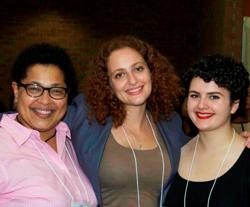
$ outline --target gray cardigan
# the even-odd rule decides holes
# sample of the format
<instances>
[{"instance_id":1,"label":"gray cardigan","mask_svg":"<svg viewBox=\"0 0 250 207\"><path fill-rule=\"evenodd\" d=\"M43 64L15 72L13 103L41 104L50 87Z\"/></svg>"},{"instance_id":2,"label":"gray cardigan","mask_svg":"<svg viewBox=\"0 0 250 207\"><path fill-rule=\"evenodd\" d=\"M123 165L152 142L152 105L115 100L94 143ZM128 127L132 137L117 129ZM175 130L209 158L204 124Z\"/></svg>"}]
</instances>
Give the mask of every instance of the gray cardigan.
<instances>
[{"instance_id":1,"label":"gray cardigan","mask_svg":"<svg viewBox=\"0 0 250 207\"><path fill-rule=\"evenodd\" d=\"M77 96L69 107L66 115L64 120L68 125L71 131L72 140L80 165L89 179L92 185L98 200L99 205L102 206L101 193L100 187L99 172L99 168L100 164L103 154L106 142L111 132L112 124L112 120L109 116L105 125L101 125L94 121L90 123L87 118L88 109L86 105L85 97L82 94ZM174 176L177 171L178 167L178 163L180 158L180 150L183 145L189 140L183 132L182 129L182 123L179 116L176 112L169 120L161 121L156 124L165 144L167 148L171 165L171 173L167 183L164 187L164 199L169 188Z\"/></svg>"}]
</instances>

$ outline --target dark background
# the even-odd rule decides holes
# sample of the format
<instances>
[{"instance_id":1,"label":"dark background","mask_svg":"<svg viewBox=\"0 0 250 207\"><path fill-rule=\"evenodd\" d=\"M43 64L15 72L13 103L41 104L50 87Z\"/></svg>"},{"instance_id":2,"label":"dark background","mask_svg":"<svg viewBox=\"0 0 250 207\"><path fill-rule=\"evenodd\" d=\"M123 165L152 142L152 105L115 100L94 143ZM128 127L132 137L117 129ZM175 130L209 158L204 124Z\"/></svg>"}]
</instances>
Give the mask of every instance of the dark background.
<instances>
[{"instance_id":1,"label":"dark background","mask_svg":"<svg viewBox=\"0 0 250 207\"><path fill-rule=\"evenodd\" d=\"M250 15L250 5L249 0L159 0L147 2L146 1L106 0L93 1L67 0L52 0L36 1L28 0L18 1L10 0L1 2L0 7L0 100L0 111L5 110L11 106L11 94L9 72L11 66L15 58L19 51L28 45L38 42L49 42L57 44L66 49L71 56L77 71L80 82L84 85L84 72L91 57L96 54L97 49L102 41L113 36L123 34L133 34L145 40L154 46L170 59L175 66L178 73L181 75L193 61L203 55L216 53L220 53L240 59L241 55L242 19L244 15Z\"/></svg>"}]
</instances>

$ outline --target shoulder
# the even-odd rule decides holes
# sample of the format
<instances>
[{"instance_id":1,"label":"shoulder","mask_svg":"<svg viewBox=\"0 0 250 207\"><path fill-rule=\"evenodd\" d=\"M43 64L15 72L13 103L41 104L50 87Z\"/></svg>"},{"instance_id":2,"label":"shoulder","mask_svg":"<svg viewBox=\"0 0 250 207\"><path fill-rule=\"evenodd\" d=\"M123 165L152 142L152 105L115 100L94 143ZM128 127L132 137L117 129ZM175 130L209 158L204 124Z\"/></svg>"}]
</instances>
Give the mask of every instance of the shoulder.
<instances>
[{"instance_id":1,"label":"shoulder","mask_svg":"<svg viewBox=\"0 0 250 207\"><path fill-rule=\"evenodd\" d=\"M66 114L64 118L64 121L68 124L69 128L72 128L76 123L81 122L86 119L87 119L87 114L88 112L86 104L86 100L84 94L79 94L78 96L74 98L72 102L68 107Z\"/></svg>"},{"instance_id":2,"label":"shoulder","mask_svg":"<svg viewBox=\"0 0 250 207\"><path fill-rule=\"evenodd\" d=\"M171 129L176 128L181 128L182 124L182 122L181 118L178 113L174 112L168 119L160 120L157 124L165 128Z\"/></svg>"},{"instance_id":3,"label":"shoulder","mask_svg":"<svg viewBox=\"0 0 250 207\"><path fill-rule=\"evenodd\" d=\"M182 127L182 120L178 113L174 112L169 119L165 120L162 120L157 123L157 125L159 129L164 135L168 135L173 141L178 142L178 140L181 144L181 146L186 143L189 139L184 133Z\"/></svg>"}]
</instances>

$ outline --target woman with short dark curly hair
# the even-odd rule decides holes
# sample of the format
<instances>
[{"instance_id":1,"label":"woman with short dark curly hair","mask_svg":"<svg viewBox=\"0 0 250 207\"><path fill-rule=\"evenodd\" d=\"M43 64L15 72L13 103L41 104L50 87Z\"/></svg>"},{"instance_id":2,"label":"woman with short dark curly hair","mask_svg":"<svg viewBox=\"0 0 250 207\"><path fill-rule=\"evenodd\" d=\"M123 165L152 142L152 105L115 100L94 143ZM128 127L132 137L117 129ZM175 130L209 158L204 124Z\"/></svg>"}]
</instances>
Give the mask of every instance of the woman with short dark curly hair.
<instances>
[{"instance_id":1,"label":"woman with short dark curly hair","mask_svg":"<svg viewBox=\"0 0 250 207\"><path fill-rule=\"evenodd\" d=\"M170 189L166 199L166 206L205 206L209 207L216 206L239 206L246 207L250 205L250 168L249 164L250 160L250 150L245 147L245 139L236 133L231 123L231 117L239 108L240 103L245 99L249 83L249 74L241 63L239 63L230 57L226 57L219 55L214 55L202 58L191 67L190 71L186 72L183 77L187 96L187 112L192 121L199 131L198 135L186 144L182 149L178 173Z\"/></svg>"},{"instance_id":2,"label":"woman with short dark curly hair","mask_svg":"<svg viewBox=\"0 0 250 207\"><path fill-rule=\"evenodd\" d=\"M92 187L84 172L82 172L72 144L70 131L66 123L62 121L67 109L68 98L74 90L69 90L72 83L76 84L75 81L73 65L65 49L49 43L37 43L29 46L21 51L17 57L12 68L11 84L16 108L16 112L1 114L0 127L0 206L11 207L59 207L86 206L97 207L97 200Z\"/></svg>"}]
</instances>

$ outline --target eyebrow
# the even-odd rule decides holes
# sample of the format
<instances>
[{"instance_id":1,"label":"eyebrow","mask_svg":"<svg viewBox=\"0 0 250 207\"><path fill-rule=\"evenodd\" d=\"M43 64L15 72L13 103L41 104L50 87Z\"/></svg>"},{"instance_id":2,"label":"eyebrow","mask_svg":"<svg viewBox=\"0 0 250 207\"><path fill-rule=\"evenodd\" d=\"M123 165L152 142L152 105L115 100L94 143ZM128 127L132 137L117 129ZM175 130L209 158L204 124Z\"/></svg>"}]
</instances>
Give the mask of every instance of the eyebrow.
<instances>
[{"instance_id":1,"label":"eyebrow","mask_svg":"<svg viewBox=\"0 0 250 207\"><path fill-rule=\"evenodd\" d=\"M142 60L143 61L139 61L134 63L130 66L128 67L133 67L139 64L142 64L147 66L147 63L146 62ZM112 72L111 75L112 75L118 71L122 71L127 69L124 68L116 68L118 69L114 69L116 70Z\"/></svg>"},{"instance_id":2,"label":"eyebrow","mask_svg":"<svg viewBox=\"0 0 250 207\"><path fill-rule=\"evenodd\" d=\"M209 92L205 94L212 95L218 95L225 96L221 93L216 91L212 92ZM194 90L190 90L189 93L196 93L200 94L200 92Z\"/></svg>"},{"instance_id":3,"label":"eyebrow","mask_svg":"<svg viewBox=\"0 0 250 207\"><path fill-rule=\"evenodd\" d=\"M33 81L29 83L25 83L28 84L34 84L44 87L51 87L49 88L54 87L67 87L65 83L61 84L62 83L58 84L60 83L56 83L49 85L45 85L41 83L36 81Z\"/></svg>"}]
</instances>

